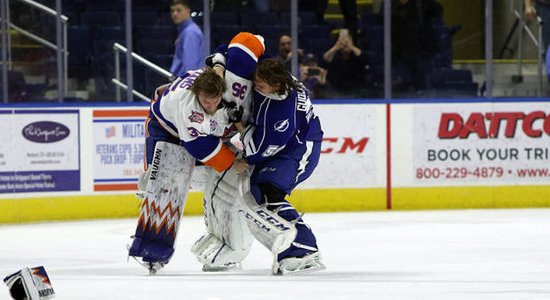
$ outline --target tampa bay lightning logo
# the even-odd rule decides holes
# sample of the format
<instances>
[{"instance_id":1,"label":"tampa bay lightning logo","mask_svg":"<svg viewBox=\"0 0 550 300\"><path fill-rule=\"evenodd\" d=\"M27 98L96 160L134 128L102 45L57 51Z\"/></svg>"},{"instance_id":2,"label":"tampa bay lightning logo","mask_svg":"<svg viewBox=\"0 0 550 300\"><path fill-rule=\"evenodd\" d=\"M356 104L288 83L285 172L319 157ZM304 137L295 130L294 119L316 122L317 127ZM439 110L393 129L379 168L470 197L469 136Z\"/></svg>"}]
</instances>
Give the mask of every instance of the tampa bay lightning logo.
<instances>
[{"instance_id":1,"label":"tampa bay lightning logo","mask_svg":"<svg viewBox=\"0 0 550 300\"><path fill-rule=\"evenodd\" d=\"M282 132L286 131L289 127L289 120L287 119L283 120L281 120L275 123L274 125L274 129L277 131Z\"/></svg>"}]
</instances>

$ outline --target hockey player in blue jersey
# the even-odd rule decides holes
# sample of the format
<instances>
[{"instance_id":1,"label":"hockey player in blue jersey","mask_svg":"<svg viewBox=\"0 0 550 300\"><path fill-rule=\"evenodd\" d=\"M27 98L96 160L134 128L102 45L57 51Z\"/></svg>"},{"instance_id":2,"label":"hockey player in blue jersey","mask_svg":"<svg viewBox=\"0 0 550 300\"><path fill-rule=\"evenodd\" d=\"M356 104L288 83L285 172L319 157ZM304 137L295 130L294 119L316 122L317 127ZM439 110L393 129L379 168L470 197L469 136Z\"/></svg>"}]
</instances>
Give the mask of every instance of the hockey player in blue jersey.
<instances>
[{"instance_id":1,"label":"hockey player in blue jersey","mask_svg":"<svg viewBox=\"0 0 550 300\"><path fill-rule=\"evenodd\" d=\"M246 159L254 168L250 178L250 191L244 195L244 213L248 222L250 230L257 240L274 253L274 259L272 270L274 274L289 274L318 271L324 268L314 234L295 209L285 198L300 183L307 179L317 166L320 156L323 133L319 119L314 113L308 92L303 85L293 78L286 70L283 64L273 58L258 62L254 75L254 91L251 118L246 128L239 126Z\"/></svg>"}]
</instances>

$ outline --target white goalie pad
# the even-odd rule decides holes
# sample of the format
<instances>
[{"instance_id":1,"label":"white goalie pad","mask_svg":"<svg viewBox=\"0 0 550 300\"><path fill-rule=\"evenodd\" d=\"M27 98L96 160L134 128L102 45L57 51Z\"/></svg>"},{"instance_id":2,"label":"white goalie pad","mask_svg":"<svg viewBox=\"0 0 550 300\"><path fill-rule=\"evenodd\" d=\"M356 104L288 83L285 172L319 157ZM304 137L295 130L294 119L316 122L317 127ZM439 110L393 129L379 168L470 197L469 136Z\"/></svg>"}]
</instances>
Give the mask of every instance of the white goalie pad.
<instances>
[{"instance_id":1,"label":"white goalie pad","mask_svg":"<svg viewBox=\"0 0 550 300\"><path fill-rule=\"evenodd\" d=\"M208 269L213 270L241 262L249 253L253 238L248 228L243 215L239 213L241 206L241 202L237 199L241 196L237 185L238 177L236 173L230 169L222 173L210 169L207 183L205 187L204 198L204 216L207 229L207 233L194 244L191 251L204 266L206 271Z\"/></svg>"},{"instance_id":2,"label":"white goalie pad","mask_svg":"<svg viewBox=\"0 0 550 300\"><path fill-rule=\"evenodd\" d=\"M255 238L274 254L275 257L283 251L289 248L296 237L297 231L295 224L288 221L281 217L276 213L270 210L264 205L258 205L250 190L249 175L242 175L238 176L238 184L240 192L242 196L238 198L241 199L242 203L240 212L245 218L251 233Z\"/></svg>"},{"instance_id":3,"label":"white goalie pad","mask_svg":"<svg viewBox=\"0 0 550 300\"><path fill-rule=\"evenodd\" d=\"M165 142L157 142L155 148L152 162L144 176L140 177L139 187L141 191L137 193L144 199L142 204L138 226L145 227L148 222L150 227L158 233L163 227L166 231L166 234L173 233L175 238L188 194L190 184L194 166L195 160L182 146Z\"/></svg>"}]
</instances>

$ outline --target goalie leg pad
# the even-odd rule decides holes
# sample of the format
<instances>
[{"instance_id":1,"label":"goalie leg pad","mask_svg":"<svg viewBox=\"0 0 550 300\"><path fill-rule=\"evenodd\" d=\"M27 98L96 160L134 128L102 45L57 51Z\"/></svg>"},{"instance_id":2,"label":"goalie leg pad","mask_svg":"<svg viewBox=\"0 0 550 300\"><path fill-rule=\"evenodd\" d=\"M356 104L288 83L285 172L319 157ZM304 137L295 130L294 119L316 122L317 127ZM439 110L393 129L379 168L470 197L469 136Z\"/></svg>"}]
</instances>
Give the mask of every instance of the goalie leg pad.
<instances>
[{"instance_id":1,"label":"goalie leg pad","mask_svg":"<svg viewBox=\"0 0 550 300\"><path fill-rule=\"evenodd\" d=\"M207 233L196 242L191 251L204 266L203 270L222 270L227 267L239 265L242 260L248 255L253 241L253 237L249 230L243 215L239 213L241 207L240 196L240 192L237 186L238 182L238 176L232 169L220 174L211 168L208 180L205 187L204 202L205 223L207 228Z\"/></svg>"},{"instance_id":2,"label":"goalie leg pad","mask_svg":"<svg viewBox=\"0 0 550 300\"><path fill-rule=\"evenodd\" d=\"M140 184L145 187L145 191L140 191L144 198L142 204L134 239L129 251L129 256L142 257L143 262L160 262L164 264L168 263L174 251L175 241L188 192L195 160L181 145L158 141L155 146L152 163L148 168L147 176Z\"/></svg>"},{"instance_id":3,"label":"goalie leg pad","mask_svg":"<svg viewBox=\"0 0 550 300\"><path fill-rule=\"evenodd\" d=\"M203 271L224 271L232 269L240 269L240 262L247 256L250 251L250 247L243 249L233 249L226 244L211 233L207 233L198 240L192 247L191 251L203 265Z\"/></svg>"},{"instance_id":4,"label":"goalie leg pad","mask_svg":"<svg viewBox=\"0 0 550 300\"><path fill-rule=\"evenodd\" d=\"M280 263L287 259L292 258L292 266L288 268L294 272L299 272L304 271L299 268L307 268L313 270L311 261L320 261L320 255L313 257L312 253L318 253L318 250L315 237L309 226L304 223L301 217L290 203L284 199L286 193L268 183L263 183L251 186L251 191L246 192L243 198L244 203L242 212L246 217L251 231L257 240L269 249L274 255L273 268L272 270L274 274L280 273ZM303 260L295 262L297 258L304 258L309 255L310 257L305 264ZM245 182L242 186L246 186Z\"/></svg>"}]
</instances>

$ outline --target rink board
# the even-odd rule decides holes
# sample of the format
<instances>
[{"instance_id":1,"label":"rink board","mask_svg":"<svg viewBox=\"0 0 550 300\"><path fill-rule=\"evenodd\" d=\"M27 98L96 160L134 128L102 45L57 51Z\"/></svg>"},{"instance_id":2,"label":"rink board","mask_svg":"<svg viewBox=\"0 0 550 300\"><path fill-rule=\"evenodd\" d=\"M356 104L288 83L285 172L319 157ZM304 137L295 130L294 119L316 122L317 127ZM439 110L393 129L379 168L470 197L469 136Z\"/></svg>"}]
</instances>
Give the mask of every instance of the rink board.
<instances>
[{"instance_id":1,"label":"rink board","mask_svg":"<svg viewBox=\"0 0 550 300\"><path fill-rule=\"evenodd\" d=\"M550 207L550 99L498 99L493 102L466 99L452 100L443 99L418 102L414 100L376 101L346 100L318 101L315 106L316 113L320 116L325 134L320 162L315 173L289 197L300 212L399 209L503 208L514 207ZM0 148L0 216L0 223L53 220L132 217L138 214L139 202L132 193L136 190L137 178L143 167L144 120L147 114L147 106L84 107L61 106L43 107L0 107L0 115L12 128L4 133L3 139L9 142ZM61 113L69 114L66 120L55 119L69 134L60 137L62 144L57 141L28 146L37 138L29 135L29 123L46 128L57 125L33 119L33 115L54 115ZM202 194L195 189L190 195L185 210L185 214L202 214ZM56 179L55 172L72 172L70 189L59 189L66 180ZM55 156L36 162L37 149L52 148L44 153ZM14 166L13 154L19 155Z\"/></svg>"}]
</instances>

